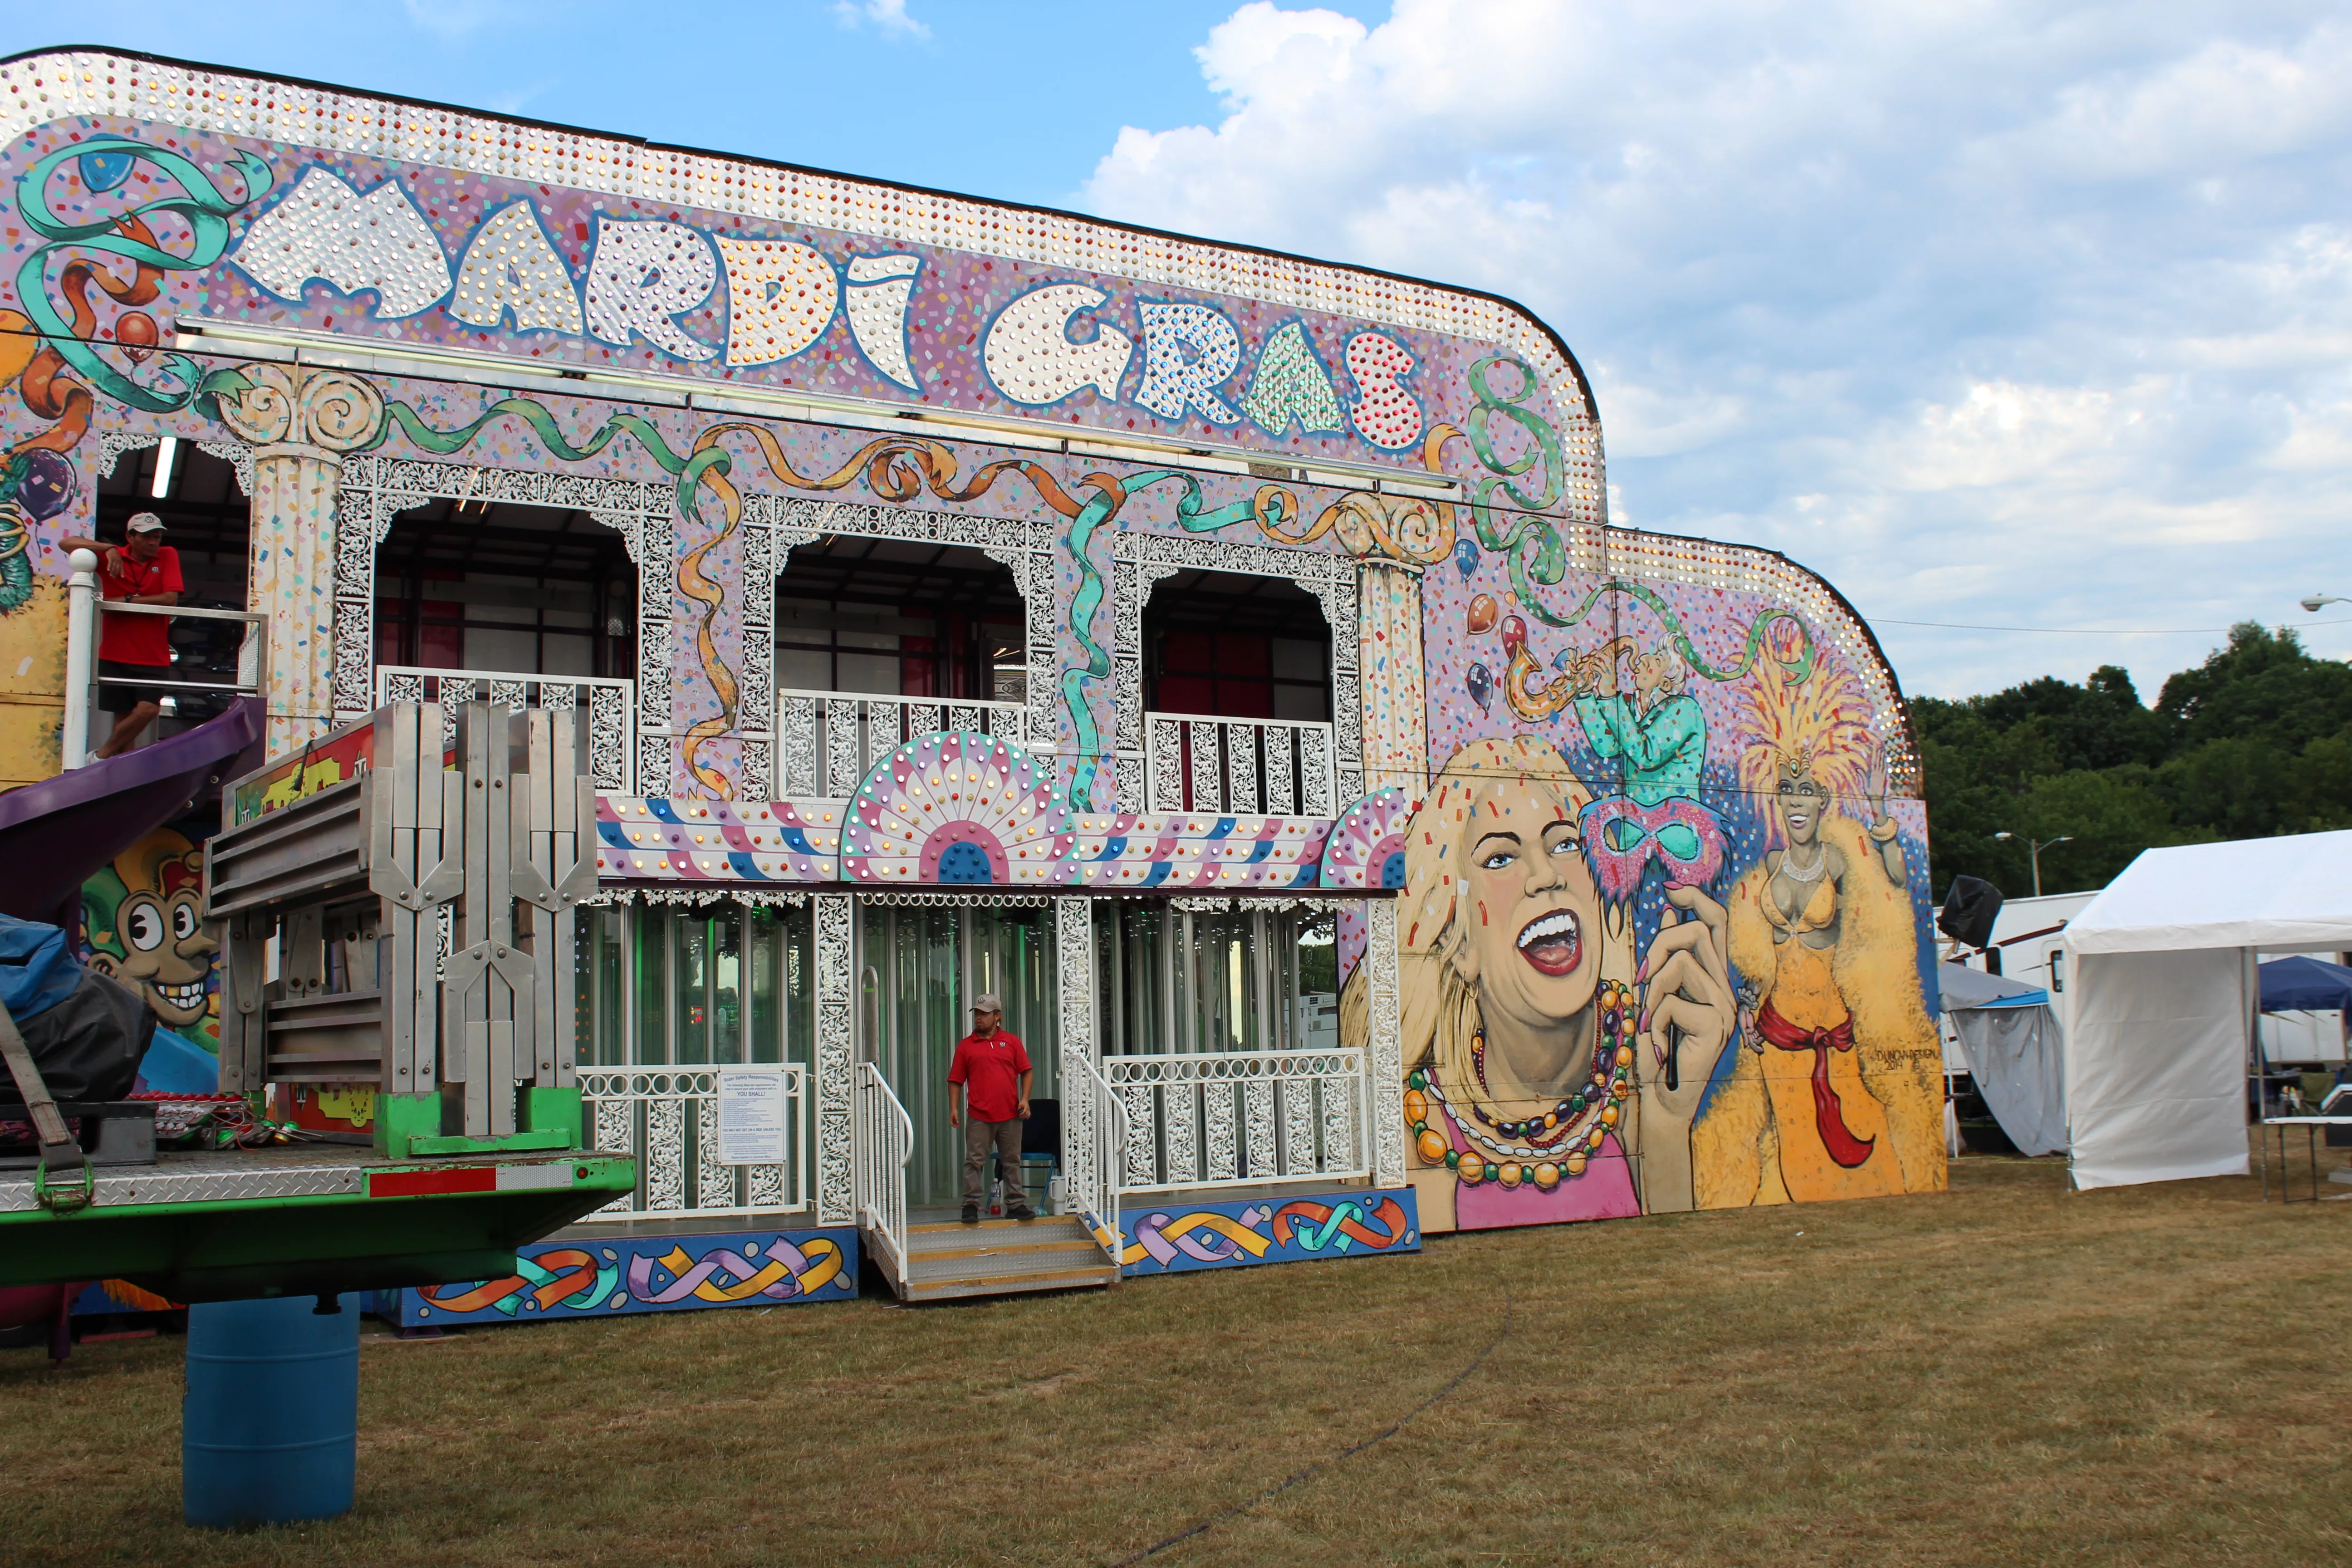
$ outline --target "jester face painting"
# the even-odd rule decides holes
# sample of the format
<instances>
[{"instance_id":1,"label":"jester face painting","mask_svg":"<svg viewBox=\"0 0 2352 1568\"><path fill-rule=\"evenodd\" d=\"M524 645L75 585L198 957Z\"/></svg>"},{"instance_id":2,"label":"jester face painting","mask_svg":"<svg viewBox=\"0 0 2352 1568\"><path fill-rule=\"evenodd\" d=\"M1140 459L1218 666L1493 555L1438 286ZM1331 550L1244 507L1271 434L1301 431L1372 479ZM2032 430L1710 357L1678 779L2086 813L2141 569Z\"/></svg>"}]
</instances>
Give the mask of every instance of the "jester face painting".
<instances>
[{"instance_id":1,"label":"jester face painting","mask_svg":"<svg viewBox=\"0 0 2352 1568\"><path fill-rule=\"evenodd\" d=\"M135 988L163 1026L186 1035L200 1030L208 1014L215 943L202 924L201 853L182 836L166 828L150 835L83 885L84 920L91 966Z\"/></svg>"}]
</instances>

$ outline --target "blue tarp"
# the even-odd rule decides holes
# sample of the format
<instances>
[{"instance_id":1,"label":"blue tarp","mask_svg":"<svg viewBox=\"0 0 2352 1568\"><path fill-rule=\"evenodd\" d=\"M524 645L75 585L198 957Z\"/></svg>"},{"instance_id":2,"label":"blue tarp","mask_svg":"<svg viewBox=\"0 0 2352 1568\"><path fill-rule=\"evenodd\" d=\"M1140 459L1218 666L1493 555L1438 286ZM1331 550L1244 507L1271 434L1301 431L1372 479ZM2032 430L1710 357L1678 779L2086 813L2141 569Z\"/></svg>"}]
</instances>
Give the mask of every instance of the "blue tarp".
<instances>
[{"instance_id":1,"label":"blue tarp","mask_svg":"<svg viewBox=\"0 0 2352 1568\"><path fill-rule=\"evenodd\" d=\"M65 1001L80 983L83 968L68 946L63 931L58 927L0 915L0 1003L19 1024Z\"/></svg>"},{"instance_id":2,"label":"blue tarp","mask_svg":"<svg viewBox=\"0 0 2352 1568\"><path fill-rule=\"evenodd\" d=\"M2260 1007L2263 1012L2318 1011L2352 1008L2352 968L2304 955L2295 955L2259 964Z\"/></svg>"}]
</instances>

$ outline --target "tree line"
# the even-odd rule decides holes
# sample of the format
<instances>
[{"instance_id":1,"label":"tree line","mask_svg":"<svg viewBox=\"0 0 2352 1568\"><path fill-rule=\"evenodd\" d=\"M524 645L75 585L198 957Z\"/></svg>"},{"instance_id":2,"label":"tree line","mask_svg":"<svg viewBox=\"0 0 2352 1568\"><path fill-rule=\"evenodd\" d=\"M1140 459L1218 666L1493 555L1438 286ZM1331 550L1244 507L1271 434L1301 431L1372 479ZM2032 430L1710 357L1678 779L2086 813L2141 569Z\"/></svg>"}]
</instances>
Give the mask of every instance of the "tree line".
<instances>
[{"instance_id":1,"label":"tree line","mask_svg":"<svg viewBox=\"0 0 2352 1568\"><path fill-rule=\"evenodd\" d=\"M2243 622L2200 665L2168 677L2153 706L2143 703L2124 668L2103 665L2080 685L2049 676L1990 695L1953 700L1917 697L1908 704L1923 762L1935 897L1940 901L1956 873L1985 878L2014 899L2032 891L2027 839L2072 838L2041 854L2044 892L2100 889L2146 847L2352 827L2352 665L2311 656L2293 632Z\"/></svg>"}]
</instances>

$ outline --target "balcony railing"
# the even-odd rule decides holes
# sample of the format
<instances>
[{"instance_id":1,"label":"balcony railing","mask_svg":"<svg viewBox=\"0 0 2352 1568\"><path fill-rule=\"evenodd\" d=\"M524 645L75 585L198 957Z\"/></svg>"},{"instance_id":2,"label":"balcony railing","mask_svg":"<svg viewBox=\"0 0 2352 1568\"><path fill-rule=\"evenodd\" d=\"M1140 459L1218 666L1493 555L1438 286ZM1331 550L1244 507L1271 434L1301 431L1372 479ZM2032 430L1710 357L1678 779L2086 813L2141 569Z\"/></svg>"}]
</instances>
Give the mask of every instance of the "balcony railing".
<instances>
[{"instance_id":1,"label":"balcony railing","mask_svg":"<svg viewBox=\"0 0 2352 1568\"><path fill-rule=\"evenodd\" d=\"M1021 746L1030 746L1025 705L1001 701L871 695L789 689L779 691L775 737L778 743L777 794L784 799L845 799L854 795L873 763L910 739L943 730L987 733Z\"/></svg>"},{"instance_id":2,"label":"balcony railing","mask_svg":"<svg viewBox=\"0 0 2352 1568\"><path fill-rule=\"evenodd\" d=\"M1148 810L1212 812L1223 814L1328 816L1336 813L1333 728L1330 724L1250 719L1237 720L1152 711L1146 715Z\"/></svg>"},{"instance_id":3,"label":"balcony railing","mask_svg":"<svg viewBox=\"0 0 2352 1568\"><path fill-rule=\"evenodd\" d=\"M1363 1051L1337 1049L1109 1057L1101 1065L1111 1088L1124 1105L1127 1134L1120 1188L1131 1194L1368 1176L1374 1145Z\"/></svg>"},{"instance_id":4,"label":"balcony railing","mask_svg":"<svg viewBox=\"0 0 2352 1568\"><path fill-rule=\"evenodd\" d=\"M638 1187L590 1215L583 1223L655 1218L748 1216L796 1213L808 1208L806 1069L799 1064L784 1064L787 1161L778 1164L730 1165L720 1160L716 1068L580 1068L578 1076L593 1148L604 1152L626 1152L638 1161Z\"/></svg>"},{"instance_id":5,"label":"balcony railing","mask_svg":"<svg viewBox=\"0 0 2352 1568\"><path fill-rule=\"evenodd\" d=\"M100 709L99 688L131 685L152 687L172 697L214 694L237 697L264 695L261 674L268 669L268 614L210 609L194 606L102 603L97 577L98 558L94 551L76 550L69 558L67 679L61 731L62 767L68 772L84 764L90 747L91 712ZM173 679L153 680L95 675L102 615L162 616L167 619L238 624L242 626L234 675L226 679L174 664Z\"/></svg>"},{"instance_id":6,"label":"balcony railing","mask_svg":"<svg viewBox=\"0 0 2352 1568\"><path fill-rule=\"evenodd\" d=\"M441 704L445 748L454 743L457 710L464 701L485 699L494 703L546 709L585 708L589 716L591 766L598 790L619 794L634 793L635 682L620 679L539 674L379 665L375 670L375 700L378 704L393 701L430 701Z\"/></svg>"}]
</instances>

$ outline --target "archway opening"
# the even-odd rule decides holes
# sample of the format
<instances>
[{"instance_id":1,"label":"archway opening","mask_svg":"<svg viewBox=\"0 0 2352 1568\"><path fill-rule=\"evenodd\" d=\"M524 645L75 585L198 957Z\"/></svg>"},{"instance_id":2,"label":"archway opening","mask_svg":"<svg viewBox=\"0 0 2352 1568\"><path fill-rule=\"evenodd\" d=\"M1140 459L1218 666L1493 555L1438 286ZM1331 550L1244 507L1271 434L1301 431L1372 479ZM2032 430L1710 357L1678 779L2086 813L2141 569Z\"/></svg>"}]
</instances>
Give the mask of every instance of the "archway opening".
<instances>
[{"instance_id":1,"label":"archway opening","mask_svg":"<svg viewBox=\"0 0 2352 1568\"><path fill-rule=\"evenodd\" d=\"M186 606L239 611L247 609L251 508L233 462L203 451L191 440L178 439L121 453L111 473L100 477L95 494L97 538L109 544L121 542L130 516L152 510L166 524L165 542L177 553L184 584L178 603ZM173 679L236 683L245 627L236 623L181 617L169 623ZM177 692L164 699L157 733L167 736L216 716L235 700L232 693Z\"/></svg>"},{"instance_id":2,"label":"archway opening","mask_svg":"<svg viewBox=\"0 0 2352 1568\"><path fill-rule=\"evenodd\" d=\"M777 582L775 608L776 683L780 689L1021 703L1026 697L1025 609L1013 573L975 548L832 534L793 548Z\"/></svg>"},{"instance_id":3,"label":"archway opening","mask_svg":"<svg viewBox=\"0 0 2352 1568\"><path fill-rule=\"evenodd\" d=\"M638 577L621 534L582 511L539 506L442 499L395 515L377 552L374 656L379 668L465 671L504 677L552 676L631 681L635 674Z\"/></svg>"},{"instance_id":4,"label":"archway opening","mask_svg":"<svg viewBox=\"0 0 2352 1568\"><path fill-rule=\"evenodd\" d=\"M1147 810L1329 816L1336 801L1332 635L1319 600L1288 579L1186 570L1157 582L1142 615Z\"/></svg>"},{"instance_id":5,"label":"archway opening","mask_svg":"<svg viewBox=\"0 0 2352 1568\"><path fill-rule=\"evenodd\" d=\"M833 534L793 548L778 577L775 605L776 794L786 799L845 799L878 759L918 735L946 730L982 732L1028 746L1025 605L1013 571L975 548Z\"/></svg>"}]
</instances>

